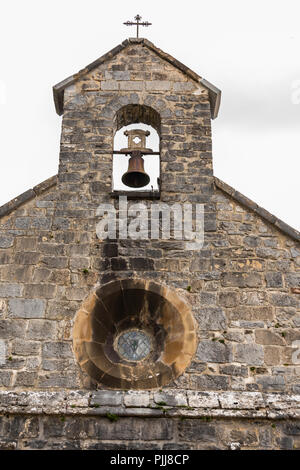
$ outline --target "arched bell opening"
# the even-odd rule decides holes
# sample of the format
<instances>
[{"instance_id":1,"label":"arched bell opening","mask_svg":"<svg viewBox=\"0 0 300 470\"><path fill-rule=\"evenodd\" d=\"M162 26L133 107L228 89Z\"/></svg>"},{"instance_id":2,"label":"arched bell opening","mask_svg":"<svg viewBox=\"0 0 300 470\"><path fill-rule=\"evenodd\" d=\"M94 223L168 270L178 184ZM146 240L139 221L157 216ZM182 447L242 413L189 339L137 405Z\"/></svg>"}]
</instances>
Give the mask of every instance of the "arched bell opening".
<instances>
[{"instance_id":1,"label":"arched bell opening","mask_svg":"<svg viewBox=\"0 0 300 470\"><path fill-rule=\"evenodd\" d=\"M115 126L113 164L113 191L134 191L138 190L147 191L159 191L160 163L160 133L161 121L159 113L152 108L144 105L133 104L122 107L116 114L114 122ZM131 153L134 149L135 153Z\"/></svg>"},{"instance_id":2,"label":"arched bell opening","mask_svg":"<svg viewBox=\"0 0 300 470\"><path fill-rule=\"evenodd\" d=\"M195 323L188 305L172 290L166 287L150 281L134 279L129 279L118 281L114 281L104 285L91 294L83 303L75 319L73 334L74 350L76 358L82 369L96 382L109 388L118 389L149 389L156 388L166 385L176 379L188 367L196 350L196 336Z\"/></svg>"}]
</instances>

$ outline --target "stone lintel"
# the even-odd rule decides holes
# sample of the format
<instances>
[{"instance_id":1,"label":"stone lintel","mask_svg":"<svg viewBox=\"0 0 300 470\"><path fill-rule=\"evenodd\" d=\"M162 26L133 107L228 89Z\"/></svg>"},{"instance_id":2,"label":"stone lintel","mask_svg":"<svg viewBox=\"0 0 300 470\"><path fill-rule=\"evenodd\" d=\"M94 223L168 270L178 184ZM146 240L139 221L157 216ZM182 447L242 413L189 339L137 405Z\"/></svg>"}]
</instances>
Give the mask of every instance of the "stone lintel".
<instances>
[{"instance_id":1,"label":"stone lintel","mask_svg":"<svg viewBox=\"0 0 300 470\"><path fill-rule=\"evenodd\" d=\"M103 390L94 392L77 390L65 391L45 391L29 390L25 392L9 391L0 391L0 413L13 414L29 414L37 415L41 414L54 415L60 414L73 415L105 416L109 413L122 416L157 417L179 417L196 418L203 417L262 418L275 419L300 418L300 395L292 395L276 393L246 392L199 392L192 390L180 390L180 400L177 399L178 390L165 388L164 393L164 401L157 402L157 391L125 391ZM187 405L182 405L183 401Z\"/></svg>"}]
</instances>

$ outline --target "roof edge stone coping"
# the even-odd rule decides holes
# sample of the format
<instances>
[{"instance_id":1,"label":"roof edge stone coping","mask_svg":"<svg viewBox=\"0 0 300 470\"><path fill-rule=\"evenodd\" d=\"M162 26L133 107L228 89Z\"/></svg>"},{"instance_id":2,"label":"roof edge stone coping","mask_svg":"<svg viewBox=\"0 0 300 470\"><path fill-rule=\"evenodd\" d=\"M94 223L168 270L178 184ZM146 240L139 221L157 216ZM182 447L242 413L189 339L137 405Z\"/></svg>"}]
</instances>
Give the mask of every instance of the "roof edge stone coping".
<instances>
[{"instance_id":1,"label":"roof edge stone coping","mask_svg":"<svg viewBox=\"0 0 300 470\"><path fill-rule=\"evenodd\" d=\"M83 76L98 66L109 60L124 49L131 44L139 44L144 45L152 51L188 76L195 81L200 84L208 90L210 103L211 103L211 116L213 120L217 117L219 109L221 97L221 91L216 87L193 71L182 63L167 53L158 48L151 42L144 38L130 38L125 40L120 44L76 73L55 85L53 87L53 95L56 111L58 115L63 115L64 89L71 85Z\"/></svg>"},{"instance_id":2,"label":"roof edge stone coping","mask_svg":"<svg viewBox=\"0 0 300 470\"><path fill-rule=\"evenodd\" d=\"M41 183L28 190L0 207L0 218L10 214L13 211L18 208L25 203L31 200L40 195L57 184L57 175L54 175Z\"/></svg>"},{"instance_id":3,"label":"roof edge stone coping","mask_svg":"<svg viewBox=\"0 0 300 470\"><path fill-rule=\"evenodd\" d=\"M296 241L300 241L300 232L284 222L236 190L215 176L214 177L214 182L216 187L245 207L253 211L269 223ZM0 207L0 218L6 216L26 202L31 200L40 195L57 184L57 175L54 175L46 180L23 193Z\"/></svg>"},{"instance_id":4,"label":"roof edge stone coping","mask_svg":"<svg viewBox=\"0 0 300 470\"><path fill-rule=\"evenodd\" d=\"M245 196L241 193L230 186L218 178L214 177L215 186L226 194L245 207L251 210L257 214L261 217L266 221L273 225L278 229L295 240L300 242L300 232L290 226L266 210Z\"/></svg>"}]
</instances>

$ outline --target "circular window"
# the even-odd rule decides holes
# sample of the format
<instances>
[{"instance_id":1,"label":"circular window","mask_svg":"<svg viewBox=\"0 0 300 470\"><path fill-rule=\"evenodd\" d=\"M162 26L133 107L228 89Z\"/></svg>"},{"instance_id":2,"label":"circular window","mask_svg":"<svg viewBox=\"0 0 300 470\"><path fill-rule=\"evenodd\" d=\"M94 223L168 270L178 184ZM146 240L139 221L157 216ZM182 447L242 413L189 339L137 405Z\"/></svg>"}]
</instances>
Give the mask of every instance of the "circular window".
<instances>
[{"instance_id":1,"label":"circular window","mask_svg":"<svg viewBox=\"0 0 300 470\"><path fill-rule=\"evenodd\" d=\"M116 345L117 352L124 358L129 361L140 361L146 358L149 354L151 350L151 342L150 338L144 331L138 330L131 330L123 333L117 338Z\"/></svg>"},{"instance_id":2,"label":"circular window","mask_svg":"<svg viewBox=\"0 0 300 470\"><path fill-rule=\"evenodd\" d=\"M148 389L161 387L174 381L189 365L196 351L197 342L196 331L196 325L188 305L179 297L175 291L151 281L139 279L124 279L105 284L94 291L85 300L76 316L73 331L74 352L80 366L94 381L110 388L121 389Z\"/></svg>"}]
</instances>

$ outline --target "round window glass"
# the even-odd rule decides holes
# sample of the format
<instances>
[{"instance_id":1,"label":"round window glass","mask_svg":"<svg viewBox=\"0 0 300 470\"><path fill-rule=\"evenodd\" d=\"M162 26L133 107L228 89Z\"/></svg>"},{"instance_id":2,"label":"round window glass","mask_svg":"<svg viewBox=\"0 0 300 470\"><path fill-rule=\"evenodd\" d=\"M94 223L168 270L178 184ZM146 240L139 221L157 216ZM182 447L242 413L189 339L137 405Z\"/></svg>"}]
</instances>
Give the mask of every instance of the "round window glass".
<instances>
[{"instance_id":1,"label":"round window glass","mask_svg":"<svg viewBox=\"0 0 300 470\"><path fill-rule=\"evenodd\" d=\"M127 360L132 361L138 361L142 360L150 354L151 348L151 342L150 338L147 334L142 331L138 330L133 330L122 333L117 340L117 349L120 355Z\"/></svg>"}]
</instances>

